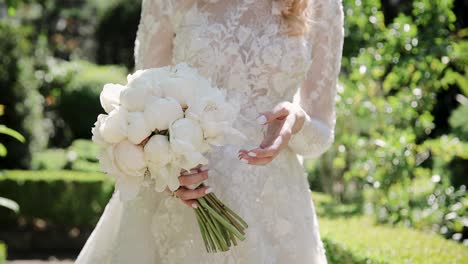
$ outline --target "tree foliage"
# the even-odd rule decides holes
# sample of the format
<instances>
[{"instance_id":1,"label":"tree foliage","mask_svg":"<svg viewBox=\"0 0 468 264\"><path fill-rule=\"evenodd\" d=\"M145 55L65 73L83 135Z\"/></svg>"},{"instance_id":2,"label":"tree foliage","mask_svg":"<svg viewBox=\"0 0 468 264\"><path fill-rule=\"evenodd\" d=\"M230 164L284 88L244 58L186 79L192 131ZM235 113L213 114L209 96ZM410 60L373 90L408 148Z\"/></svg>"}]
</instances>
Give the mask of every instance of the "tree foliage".
<instances>
[{"instance_id":1,"label":"tree foliage","mask_svg":"<svg viewBox=\"0 0 468 264\"><path fill-rule=\"evenodd\" d=\"M466 142L468 117L465 113L467 101L467 41L456 32L455 24L456 18L453 12L453 0L423 0L413 1L406 13L400 12L390 21L386 21L380 2L376 0L343 1L346 15L346 34L341 83L337 100L338 115L335 146L314 165L311 174L312 185L321 188L344 201L367 202L378 220L382 222L406 224L423 228L436 224L444 229L439 232L452 235L458 240L467 235L466 221L463 215L456 215L457 222L462 224L462 228L453 229L449 224L445 225L446 214L452 212L449 208L455 204L462 204L465 209L467 204L462 202L463 195L444 197L444 202L438 203L438 216L425 217L408 217L412 210L430 210L434 204L426 201L432 194L442 193L458 179L458 185L467 184L463 173L467 170L468 146ZM434 175L440 175L440 187L433 187L430 192L418 198L409 197L414 182L430 182ZM464 169L455 170L452 166L454 161ZM414 206L416 201L424 201L424 205ZM374 194L366 197L363 190ZM458 192L465 193L464 186ZM396 195L395 188L400 190Z\"/></svg>"}]
</instances>

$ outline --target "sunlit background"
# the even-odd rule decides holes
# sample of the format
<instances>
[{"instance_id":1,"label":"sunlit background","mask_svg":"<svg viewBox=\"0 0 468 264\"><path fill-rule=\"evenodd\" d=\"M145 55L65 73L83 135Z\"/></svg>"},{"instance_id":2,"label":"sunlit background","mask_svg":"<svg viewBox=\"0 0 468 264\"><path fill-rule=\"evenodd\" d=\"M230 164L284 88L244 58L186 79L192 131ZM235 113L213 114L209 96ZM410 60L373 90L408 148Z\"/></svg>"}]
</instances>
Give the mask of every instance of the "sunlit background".
<instances>
[{"instance_id":1,"label":"sunlit background","mask_svg":"<svg viewBox=\"0 0 468 264\"><path fill-rule=\"evenodd\" d=\"M468 174L468 0L344 0L346 37L337 102L336 143L322 158L305 162L322 233L330 263L468 263L468 199L466 195ZM0 199L0 263L37 263L37 261L72 263L97 221L113 191L112 183L99 172L96 147L90 141L90 129L100 111L99 94L103 84L108 82L121 83L133 69L133 48L140 11L140 1L128 0L0 0Z\"/></svg>"}]
</instances>

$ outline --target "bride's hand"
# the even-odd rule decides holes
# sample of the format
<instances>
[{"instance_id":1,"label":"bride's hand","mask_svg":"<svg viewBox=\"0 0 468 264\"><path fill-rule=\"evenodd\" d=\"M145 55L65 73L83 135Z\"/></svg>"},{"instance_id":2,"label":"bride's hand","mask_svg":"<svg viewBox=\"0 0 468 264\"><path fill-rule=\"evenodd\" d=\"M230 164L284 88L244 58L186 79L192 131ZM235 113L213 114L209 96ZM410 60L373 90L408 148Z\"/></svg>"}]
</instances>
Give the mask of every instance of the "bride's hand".
<instances>
[{"instance_id":1,"label":"bride's hand","mask_svg":"<svg viewBox=\"0 0 468 264\"><path fill-rule=\"evenodd\" d=\"M182 171L180 177L179 175L180 188L174 192L176 197L177 197L188 206L193 208L197 208L198 204L196 199L202 197L211 192L212 192L212 188L205 186L200 188L194 189L201 183L208 178L208 169L203 169L200 165L188 171Z\"/></svg>"},{"instance_id":2,"label":"bride's hand","mask_svg":"<svg viewBox=\"0 0 468 264\"><path fill-rule=\"evenodd\" d=\"M257 122L262 125L268 125L267 132L263 140L258 148L247 150L243 149L239 151L239 159L246 163L254 165L265 165L271 162L281 151L287 147L292 135L300 131L305 122L306 114L304 110L298 105L288 102L283 102L275 106L272 111L263 113L257 118Z\"/></svg>"}]
</instances>

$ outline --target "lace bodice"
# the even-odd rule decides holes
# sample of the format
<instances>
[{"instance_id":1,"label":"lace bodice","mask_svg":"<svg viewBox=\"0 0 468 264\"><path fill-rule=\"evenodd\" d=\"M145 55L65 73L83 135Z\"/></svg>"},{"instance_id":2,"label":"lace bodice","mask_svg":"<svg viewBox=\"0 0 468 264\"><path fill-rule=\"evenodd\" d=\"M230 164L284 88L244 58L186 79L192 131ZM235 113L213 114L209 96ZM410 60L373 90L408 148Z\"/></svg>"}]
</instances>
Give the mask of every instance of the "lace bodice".
<instances>
[{"instance_id":1,"label":"lace bodice","mask_svg":"<svg viewBox=\"0 0 468 264\"><path fill-rule=\"evenodd\" d=\"M307 156L319 156L329 147L333 140L335 121L335 110L334 103L343 42L343 18L340 0L311 0L307 10L310 29L305 35L297 37L288 36L280 12L279 1L265 0L144 0L141 21L137 36L135 52L136 64L137 69L163 66L185 62L198 69L200 73L209 78L218 86L227 90L230 98L240 104L242 110L237 124L253 143L259 143L264 133L254 122L260 112L271 110L277 103L287 100L299 104L308 114L307 121L302 130L291 139L290 146L296 153Z\"/></svg>"}]
</instances>

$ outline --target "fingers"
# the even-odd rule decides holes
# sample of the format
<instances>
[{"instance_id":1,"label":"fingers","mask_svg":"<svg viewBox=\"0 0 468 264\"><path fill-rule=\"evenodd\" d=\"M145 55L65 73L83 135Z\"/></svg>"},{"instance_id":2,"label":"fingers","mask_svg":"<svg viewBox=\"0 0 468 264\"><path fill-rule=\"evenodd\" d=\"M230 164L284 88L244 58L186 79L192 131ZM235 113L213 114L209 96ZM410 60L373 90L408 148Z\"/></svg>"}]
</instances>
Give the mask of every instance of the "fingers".
<instances>
[{"instance_id":1,"label":"fingers","mask_svg":"<svg viewBox=\"0 0 468 264\"><path fill-rule=\"evenodd\" d=\"M266 138L262 143L259 148L248 150L239 150L239 158L242 162L253 165L265 165L269 163L277 156L278 156L283 149L286 148L292 135L290 118L288 117L283 124L275 134L278 135L274 138Z\"/></svg>"},{"instance_id":2,"label":"fingers","mask_svg":"<svg viewBox=\"0 0 468 264\"><path fill-rule=\"evenodd\" d=\"M212 188L208 187L209 186L205 186L194 190L187 189L183 187L179 188L175 193L177 197L184 201L192 200L200 198L205 196L213 191Z\"/></svg>"},{"instance_id":3,"label":"fingers","mask_svg":"<svg viewBox=\"0 0 468 264\"><path fill-rule=\"evenodd\" d=\"M181 186L175 193L176 197L180 199L184 204L192 208L197 209L198 207L198 203L196 199L204 196L212 191L211 187L206 186L196 189L202 182L208 178L208 169L204 169L201 164L194 168L189 171L185 170L181 170L181 176L179 176L179 182Z\"/></svg>"},{"instance_id":4,"label":"fingers","mask_svg":"<svg viewBox=\"0 0 468 264\"><path fill-rule=\"evenodd\" d=\"M257 158L248 156L249 155L244 155L241 157L241 161L247 164L254 165L265 165L271 162L274 158L274 157Z\"/></svg>"},{"instance_id":5,"label":"fingers","mask_svg":"<svg viewBox=\"0 0 468 264\"><path fill-rule=\"evenodd\" d=\"M262 125L264 125L272 122L275 120L281 120L287 117L290 113L289 109L287 105L290 104L287 102L283 102L274 107L272 111L262 113L257 119L257 122Z\"/></svg>"},{"instance_id":6,"label":"fingers","mask_svg":"<svg viewBox=\"0 0 468 264\"><path fill-rule=\"evenodd\" d=\"M189 170L191 171L188 171L184 169L181 170L181 175L183 175L192 174L197 172L202 169L203 165L200 164L195 167L191 169Z\"/></svg>"},{"instance_id":7,"label":"fingers","mask_svg":"<svg viewBox=\"0 0 468 264\"><path fill-rule=\"evenodd\" d=\"M240 150L239 153L239 158L241 162L252 165L265 165L271 162L274 158L274 156L262 157L255 157L251 154L248 153L252 151L242 150Z\"/></svg>"},{"instance_id":8,"label":"fingers","mask_svg":"<svg viewBox=\"0 0 468 264\"><path fill-rule=\"evenodd\" d=\"M275 131L269 131L268 135L266 135L259 148L253 149L247 152L248 155L252 157L267 157L274 156L278 155L281 150L286 147L292 136L292 127L294 123L294 116L288 116L282 123L281 125L275 128Z\"/></svg>"},{"instance_id":9,"label":"fingers","mask_svg":"<svg viewBox=\"0 0 468 264\"><path fill-rule=\"evenodd\" d=\"M185 200L187 201L181 200L182 202L188 206L193 208L196 209L198 208L198 202L195 200Z\"/></svg>"},{"instance_id":10,"label":"fingers","mask_svg":"<svg viewBox=\"0 0 468 264\"><path fill-rule=\"evenodd\" d=\"M183 186L198 185L202 182L208 178L208 170L204 170L202 171L197 172L190 174L186 174L188 175L182 174L179 178L180 185ZM192 169L191 172L193 171Z\"/></svg>"}]
</instances>

